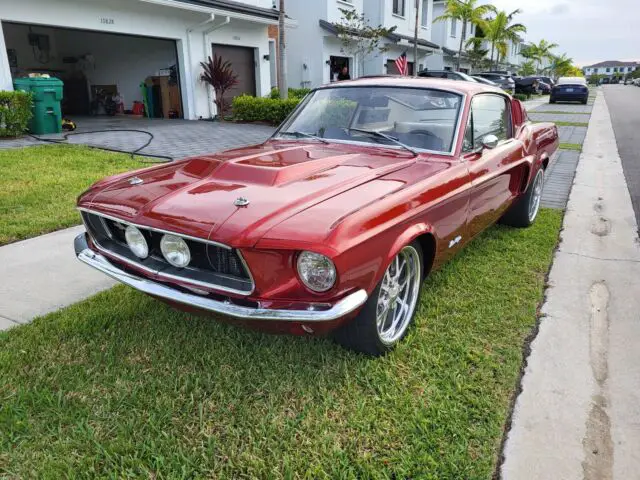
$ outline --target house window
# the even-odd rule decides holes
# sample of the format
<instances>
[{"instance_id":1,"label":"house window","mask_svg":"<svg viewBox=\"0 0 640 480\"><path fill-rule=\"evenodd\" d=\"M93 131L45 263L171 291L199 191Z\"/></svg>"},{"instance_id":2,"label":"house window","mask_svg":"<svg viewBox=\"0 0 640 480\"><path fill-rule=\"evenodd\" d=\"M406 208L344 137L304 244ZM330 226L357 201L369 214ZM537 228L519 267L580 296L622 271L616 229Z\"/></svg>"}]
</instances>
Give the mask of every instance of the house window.
<instances>
[{"instance_id":1,"label":"house window","mask_svg":"<svg viewBox=\"0 0 640 480\"><path fill-rule=\"evenodd\" d=\"M457 29L457 20L455 19L451 19L451 34L450 32L451 37L456 37L457 33L456 31Z\"/></svg>"},{"instance_id":2,"label":"house window","mask_svg":"<svg viewBox=\"0 0 640 480\"><path fill-rule=\"evenodd\" d=\"M613 70L615 74L616 73L618 72L618 68L616 67L615 66Z\"/></svg>"},{"instance_id":3,"label":"house window","mask_svg":"<svg viewBox=\"0 0 640 480\"><path fill-rule=\"evenodd\" d=\"M400 16L405 16L405 0L393 0L393 13Z\"/></svg>"},{"instance_id":4,"label":"house window","mask_svg":"<svg viewBox=\"0 0 640 480\"><path fill-rule=\"evenodd\" d=\"M610 67L607 67L606 69L606 73L609 73L610 71Z\"/></svg>"},{"instance_id":5,"label":"house window","mask_svg":"<svg viewBox=\"0 0 640 480\"><path fill-rule=\"evenodd\" d=\"M422 16L421 23L422 27L429 27L428 15L429 11L428 10L429 0L422 0Z\"/></svg>"},{"instance_id":6,"label":"house window","mask_svg":"<svg viewBox=\"0 0 640 480\"><path fill-rule=\"evenodd\" d=\"M594 68L593 71L596 75L598 72L598 68Z\"/></svg>"}]
</instances>

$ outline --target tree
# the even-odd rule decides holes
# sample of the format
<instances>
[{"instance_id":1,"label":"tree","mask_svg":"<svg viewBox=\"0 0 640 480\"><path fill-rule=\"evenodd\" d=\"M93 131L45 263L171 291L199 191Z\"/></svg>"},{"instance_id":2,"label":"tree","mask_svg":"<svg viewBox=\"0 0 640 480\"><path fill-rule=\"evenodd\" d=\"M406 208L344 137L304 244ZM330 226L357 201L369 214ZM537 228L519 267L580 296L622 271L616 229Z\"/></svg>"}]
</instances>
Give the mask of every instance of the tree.
<instances>
[{"instance_id":1,"label":"tree","mask_svg":"<svg viewBox=\"0 0 640 480\"><path fill-rule=\"evenodd\" d=\"M535 74L536 73L536 69L533 60L529 60L527 61L522 63L518 72L519 75L524 76L531 76Z\"/></svg>"},{"instance_id":2,"label":"tree","mask_svg":"<svg viewBox=\"0 0 640 480\"><path fill-rule=\"evenodd\" d=\"M494 54L497 48L498 54L496 61L496 69L500 59L500 55L505 56L507 50L509 41L514 42L520 42L519 34L526 33L527 29L523 24L517 23L511 23L516 14L522 13L519 8L510 13L503 11L499 11L495 17L486 21L483 30L487 38L491 44L491 61L493 64Z\"/></svg>"},{"instance_id":3,"label":"tree","mask_svg":"<svg viewBox=\"0 0 640 480\"><path fill-rule=\"evenodd\" d=\"M533 59L536 63L537 72L540 72L540 66L542 61L546 59L553 60L553 55L551 51L559 46L554 43L550 43L543 39L537 44L532 44L528 46L526 50L526 54L527 58Z\"/></svg>"},{"instance_id":4,"label":"tree","mask_svg":"<svg viewBox=\"0 0 640 480\"><path fill-rule=\"evenodd\" d=\"M568 76L574 76L568 73L574 71L573 61L570 57L569 59L565 53L559 56L551 55L551 61L550 70L553 76L557 77Z\"/></svg>"},{"instance_id":5,"label":"tree","mask_svg":"<svg viewBox=\"0 0 640 480\"><path fill-rule=\"evenodd\" d=\"M489 61L487 57L486 57L489 50L482 47L482 43L483 39L478 37L473 37L467 41L467 48L466 53L469 60L471 64L472 70L485 69L490 68Z\"/></svg>"},{"instance_id":6,"label":"tree","mask_svg":"<svg viewBox=\"0 0 640 480\"><path fill-rule=\"evenodd\" d=\"M216 54L213 59L209 56L207 62L200 63L203 69L200 79L211 86L214 90L215 94L215 98L214 102L217 108L218 119L223 120L228 106L224 98L224 94L230 89L239 84L238 75L233 72L231 61L223 61L221 57Z\"/></svg>"},{"instance_id":7,"label":"tree","mask_svg":"<svg viewBox=\"0 0 640 480\"><path fill-rule=\"evenodd\" d=\"M393 34L397 27L386 28L381 25L375 26L370 25L364 14L358 14L354 9L340 9L342 16L340 22L333 23L340 41L344 50L361 62L361 72L364 68L364 64L365 58L373 53L383 53L388 51L388 47L383 44L383 39Z\"/></svg>"},{"instance_id":8,"label":"tree","mask_svg":"<svg viewBox=\"0 0 640 480\"><path fill-rule=\"evenodd\" d=\"M279 5L279 32L278 30L279 47L278 78L278 85L281 99L288 99L288 88L286 72L286 52L285 29L285 0L280 0Z\"/></svg>"},{"instance_id":9,"label":"tree","mask_svg":"<svg viewBox=\"0 0 640 480\"><path fill-rule=\"evenodd\" d=\"M485 23L485 17L490 13L497 13L496 8L492 5L477 5L478 0L447 0L445 9L443 14L433 21L446 21L453 20L462 22L462 30L456 69L459 70L463 48L467 33L467 26L469 23L482 27Z\"/></svg>"}]
</instances>

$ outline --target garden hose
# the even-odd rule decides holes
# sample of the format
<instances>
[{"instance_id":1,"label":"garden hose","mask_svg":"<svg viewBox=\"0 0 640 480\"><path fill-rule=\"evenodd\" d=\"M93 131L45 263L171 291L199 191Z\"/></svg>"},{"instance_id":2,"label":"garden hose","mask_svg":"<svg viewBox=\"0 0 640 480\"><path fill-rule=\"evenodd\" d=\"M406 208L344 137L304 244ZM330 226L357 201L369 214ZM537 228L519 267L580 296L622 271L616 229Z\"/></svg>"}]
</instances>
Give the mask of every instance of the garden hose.
<instances>
[{"instance_id":1,"label":"garden hose","mask_svg":"<svg viewBox=\"0 0 640 480\"><path fill-rule=\"evenodd\" d=\"M107 129L103 130L97 130L82 132L70 132L63 134L63 139L48 139L29 134L30 137L42 142L60 144L67 144L68 138L73 135L81 135L99 133L124 132L148 134L149 138L148 141L143 145L133 151L116 149L113 148L88 145L89 147L111 152L130 154L132 159L135 159L135 155L151 144L155 137L151 132L133 129ZM141 156L149 157L158 159L162 159L166 162L173 161L173 157L163 155L145 154L138 154ZM155 162L140 160L143 163L163 163L161 162Z\"/></svg>"}]
</instances>

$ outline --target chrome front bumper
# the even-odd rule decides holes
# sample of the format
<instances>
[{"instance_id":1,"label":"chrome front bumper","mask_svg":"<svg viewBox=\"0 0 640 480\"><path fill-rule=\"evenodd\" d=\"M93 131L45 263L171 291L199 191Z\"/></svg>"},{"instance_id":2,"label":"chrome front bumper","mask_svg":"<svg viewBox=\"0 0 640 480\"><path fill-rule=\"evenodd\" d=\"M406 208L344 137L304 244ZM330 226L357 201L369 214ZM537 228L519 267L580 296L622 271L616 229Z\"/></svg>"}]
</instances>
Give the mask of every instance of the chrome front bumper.
<instances>
[{"instance_id":1,"label":"chrome front bumper","mask_svg":"<svg viewBox=\"0 0 640 480\"><path fill-rule=\"evenodd\" d=\"M79 260L124 284L150 295L196 308L244 320L261 320L307 322L311 323L332 321L351 313L363 305L366 301L368 296L365 290L359 290L340 300L329 309L325 310L282 310L246 307L212 299L204 296L193 295L127 272L114 265L104 256L91 250L88 246L85 232L75 238L74 245L76 255Z\"/></svg>"}]
</instances>

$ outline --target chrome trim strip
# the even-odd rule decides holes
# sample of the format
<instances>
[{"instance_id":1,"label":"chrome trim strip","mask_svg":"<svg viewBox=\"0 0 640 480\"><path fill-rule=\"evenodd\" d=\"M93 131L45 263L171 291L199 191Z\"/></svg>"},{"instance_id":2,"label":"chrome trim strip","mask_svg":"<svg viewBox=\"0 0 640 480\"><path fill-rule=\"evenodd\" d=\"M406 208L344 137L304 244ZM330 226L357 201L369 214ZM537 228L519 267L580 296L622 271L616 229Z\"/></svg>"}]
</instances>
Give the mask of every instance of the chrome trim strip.
<instances>
[{"instance_id":1,"label":"chrome trim strip","mask_svg":"<svg viewBox=\"0 0 640 480\"><path fill-rule=\"evenodd\" d=\"M293 321L300 322L323 322L335 320L355 311L366 302L368 296L365 290L359 290L340 300L329 309L320 311L308 310L285 310L245 307L200 296L188 294L150 280L130 274L118 268L112 264L103 256L89 249L87 245L85 234L77 236L74 243L77 257L82 262L123 283L147 294L193 307L245 320Z\"/></svg>"},{"instance_id":2,"label":"chrome trim strip","mask_svg":"<svg viewBox=\"0 0 640 480\"><path fill-rule=\"evenodd\" d=\"M214 245L229 250L234 250L231 246L210 240L191 236L179 233L138 224L116 217L89 209L82 207L78 207L78 210L82 211L117 222L160 233L173 235L194 241Z\"/></svg>"}]
</instances>

